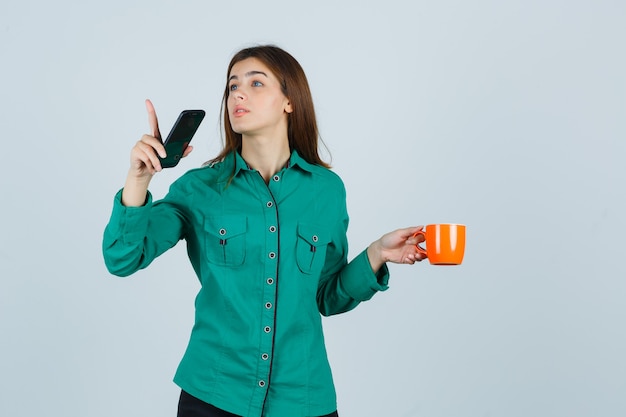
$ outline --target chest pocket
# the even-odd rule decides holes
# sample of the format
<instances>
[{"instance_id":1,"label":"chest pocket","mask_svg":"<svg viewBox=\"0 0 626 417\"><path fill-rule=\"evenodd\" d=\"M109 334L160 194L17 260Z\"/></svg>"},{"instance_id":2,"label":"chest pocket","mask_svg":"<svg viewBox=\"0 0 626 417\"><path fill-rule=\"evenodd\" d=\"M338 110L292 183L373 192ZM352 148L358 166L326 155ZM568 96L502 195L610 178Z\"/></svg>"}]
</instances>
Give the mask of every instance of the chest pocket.
<instances>
[{"instance_id":1,"label":"chest pocket","mask_svg":"<svg viewBox=\"0 0 626 417\"><path fill-rule=\"evenodd\" d=\"M244 264L246 253L246 244L247 218L242 216L220 216L206 218L204 223L205 235L206 252L209 262L219 265L226 266L238 266Z\"/></svg>"},{"instance_id":2,"label":"chest pocket","mask_svg":"<svg viewBox=\"0 0 626 417\"><path fill-rule=\"evenodd\" d=\"M323 267L326 255L326 250L327 246L330 241L330 234L327 229L322 226L305 223L299 223L297 229L296 256L296 260L298 267L302 273L309 274L319 274Z\"/></svg>"}]
</instances>

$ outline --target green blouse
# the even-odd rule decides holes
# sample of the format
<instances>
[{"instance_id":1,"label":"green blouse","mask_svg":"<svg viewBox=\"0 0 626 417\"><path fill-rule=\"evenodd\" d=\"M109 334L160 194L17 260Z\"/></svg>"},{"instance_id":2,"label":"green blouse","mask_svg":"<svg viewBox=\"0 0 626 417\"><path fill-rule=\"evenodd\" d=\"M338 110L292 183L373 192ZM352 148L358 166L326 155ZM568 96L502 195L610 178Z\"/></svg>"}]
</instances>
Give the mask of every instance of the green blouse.
<instances>
[{"instance_id":1,"label":"green blouse","mask_svg":"<svg viewBox=\"0 0 626 417\"><path fill-rule=\"evenodd\" d=\"M345 190L342 180L330 170L307 162L294 151L288 164L266 184L260 174L249 167L238 153L231 153L223 162L189 171L174 183L164 199L153 202L150 193L143 207L124 207L121 202L121 190L115 197L112 215L104 233L103 250L106 266L114 275L127 276L147 266L157 257L182 239L186 240L188 256L201 284L196 300L195 322L188 346L174 379L175 383L190 394L219 408L241 416L290 417L321 416L336 410L336 396L324 343L321 315L331 315L349 311L379 291L386 290L389 277L387 266L373 273L365 250L349 263L346 233L348 225Z\"/></svg>"}]
</instances>

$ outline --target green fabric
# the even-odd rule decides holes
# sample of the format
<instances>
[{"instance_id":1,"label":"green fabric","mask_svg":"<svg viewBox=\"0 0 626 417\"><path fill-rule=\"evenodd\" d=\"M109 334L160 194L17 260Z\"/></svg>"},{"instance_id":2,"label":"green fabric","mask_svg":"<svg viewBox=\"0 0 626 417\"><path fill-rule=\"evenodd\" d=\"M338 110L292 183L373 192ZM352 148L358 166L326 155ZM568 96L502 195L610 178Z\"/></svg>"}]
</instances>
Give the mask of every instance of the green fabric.
<instances>
[{"instance_id":1,"label":"green fabric","mask_svg":"<svg viewBox=\"0 0 626 417\"><path fill-rule=\"evenodd\" d=\"M103 249L105 263L112 274L126 276L146 267L157 257L182 239L186 240L189 258L202 286L196 298L196 317L189 344L174 379L175 383L192 395L217 407L242 416L290 417L323 415L336 410L336 396L324 343L320 314L331 315L349 311L378 292L386 290L389 277L386 265L376 274L372 272L365 250L347 264L348 248L346 234L348 223L344 185L339 177L328 169L307 163L294 151L289 162L267 185L257 171L250 169L238 153L231 154L223 162L189 171L174 183L164 199L154 202L149 194L143 207L124 207L121 202L121 190L115 197L111 219L104 232Z\"/></svg>"}]
</instances>

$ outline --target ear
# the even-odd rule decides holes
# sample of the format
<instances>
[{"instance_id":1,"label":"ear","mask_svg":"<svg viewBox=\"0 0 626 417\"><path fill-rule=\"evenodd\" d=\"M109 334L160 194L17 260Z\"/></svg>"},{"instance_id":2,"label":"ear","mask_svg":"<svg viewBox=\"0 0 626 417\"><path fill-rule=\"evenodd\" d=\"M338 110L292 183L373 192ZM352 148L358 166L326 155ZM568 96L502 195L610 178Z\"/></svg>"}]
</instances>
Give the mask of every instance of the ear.
<instances>
[{"instance_id":1,"label":"ear","mask_svg":"<svg viewBox=\"0 0 626 417\"><path fill-rule=\"evenodd\" d=\"M291 113L293 112L293 109L290 101L287 101L287 102L284 109L285 112L290 114Z\"/></svg>"}]
</instances>

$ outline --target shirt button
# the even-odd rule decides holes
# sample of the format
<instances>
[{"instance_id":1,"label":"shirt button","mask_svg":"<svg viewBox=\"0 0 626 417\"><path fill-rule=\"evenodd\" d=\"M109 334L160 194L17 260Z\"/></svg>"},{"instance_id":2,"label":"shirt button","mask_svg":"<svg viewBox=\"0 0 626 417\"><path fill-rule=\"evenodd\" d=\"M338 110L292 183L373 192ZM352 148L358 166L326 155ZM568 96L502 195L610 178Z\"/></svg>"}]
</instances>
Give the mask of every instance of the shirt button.
<instances>
[{"instance_id":1,"label":"shirt button","mask_svg":"<svg viewBox=\"0 0 626 417\"><path fill-rule=\"evenodd\" d=\"M267 326L265 327L264 328L264 332L266 333L270 333L271 331L271 327Z\"/></svg>"},{"instance_id":2,"label":"shirt button","mask_svg":"<svg viewBox=\"0 0 626 417\"><path fill-rule=\"evenodd\" d=\"M266 309L270 309L272 308L272 304L271 302L267 302L265 305Z\"/></svg>"},{"instance_id":3,"label":"shirt button","mask_svg":"<svg viewBox=\"0 0 626 417\"><path fill-rule=\"evenodd\" d=\"M267 353L263 353L262 356L261 356L264 361L268 360L269 359L269 355Z\"/></svg>"},{"instance_id":4,"label":"shirt button","mask_svg":"<svg viewBox=\"0 0 626 417\"><path fill-rule=\"evenodd\" d=\"M268 256L269 256L270 259L272 259L276 258L276 253L274 252L270 252Z\"/></svg>"},{"instance_id":5,"label":"shirt button","mask_svg":"<svg viewBox=\"0 0 626 417\"><path fill-rule=\"evenodd\" d=\"M269 209L270 208L273 206L273 202L272 201L268 201L266 205Z\"/></svg>"},{"instance_id":6,"label":"shirt button","mask_svg":"<svg viewBox=\"0 0 626 417\"><path fill-rule=\"evenodd\" d=\"M280 180L280 176L279 175L275 175L273 178L274 181L277 182Z\"/></svg>"},{"instance_id":7,"label":"shirt button","mask_svg":"<svg viewBox=\"0 0 626 417\"><path fill-rule=\"evenodd\" d=\"M267 280L267 284L269 285L273 285L274 281L274 279L272 278L268 278Z\"/></svg>"},{"instance_id":8,"label":"shirt button","mask_svg":"<svg viewBox=\"0 0 626 417\"><path fill-rule=\"evenodd\" d=\"M266 381L261 380L260 382L259 380L259 385L260 387L264 387L266 383L264 382Z\"/></svg>"},{"instance_id":9,"label":"shirt button","mask_svg":"<svg viewBox=\"0 0 626 417\"><path fill-rule=\"evenodd\" d=\"M222 236L224 236L226 234L226 230L222 228L222 229L219 230L219 234Z\"/></svg>"},{"instance_id":10,"label":"shirt button","mask_svg":"<svg viewBox=\"0 0 626 417\"><path fill-rule=\"evenodd\" d=\"M274 226L270 226L269 231L273 233L276 232L277 228Z\"/></svg>"},{"instance_id":11,"label":"shirt button","mask_svg":"<svg viewBox=\"0 0 626 417\"><path fill-rule=\"evenodd\" d=\"M312 238L313 242L318 242L319 239L317 235L313 235Z\"/></svg>"}]
</instances>

